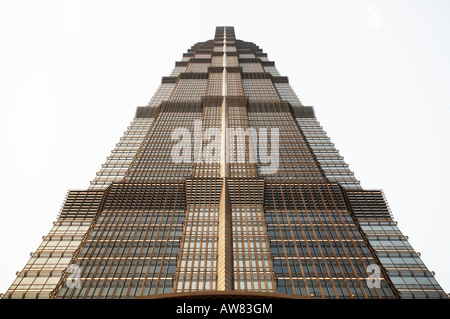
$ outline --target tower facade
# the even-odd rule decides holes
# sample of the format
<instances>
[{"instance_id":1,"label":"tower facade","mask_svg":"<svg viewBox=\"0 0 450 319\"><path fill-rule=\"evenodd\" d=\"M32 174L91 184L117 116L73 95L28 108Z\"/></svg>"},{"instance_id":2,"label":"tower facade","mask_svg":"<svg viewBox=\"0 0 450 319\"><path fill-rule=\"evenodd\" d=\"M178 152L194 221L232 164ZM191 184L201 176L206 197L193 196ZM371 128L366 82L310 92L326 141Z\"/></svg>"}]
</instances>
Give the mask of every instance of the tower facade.
<instances>
[{"instance_id":1,"label":"tower facade","mask_svg":"<svg viewBox=\"0 0 450 319\"><path fill-rule=\"evenodd\" d=\"M217 27L213 40L198 43L191 47L176 64L171 74L162 78L162 83L147 106L138 108L134 119L87 190L70 190L55 224L3 298L118 298L192 296L214 295L333 298L448 298L396 225L382 191L363 189L316 119L313 107L303 105L290 86L288 78L279 74L274 64L256 44L236 40L233 27Z\"/></svg>"}]
</instances>

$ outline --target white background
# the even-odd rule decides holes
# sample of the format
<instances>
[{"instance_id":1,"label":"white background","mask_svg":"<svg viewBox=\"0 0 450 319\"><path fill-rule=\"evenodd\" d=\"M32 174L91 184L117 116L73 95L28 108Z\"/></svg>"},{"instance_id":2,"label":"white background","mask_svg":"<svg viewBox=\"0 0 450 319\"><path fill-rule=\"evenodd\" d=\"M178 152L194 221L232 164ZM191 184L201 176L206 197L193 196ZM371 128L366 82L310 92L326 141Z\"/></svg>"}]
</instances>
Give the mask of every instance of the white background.
<instances>
[{"instance_id":1,"label":"white background","mask_svg":"<svg viewBox=\"0 0 450 319\"><path fill-rule=\"evenodd\" d=\"M422 258L446 292L450 292L449 186L450 60L450 2L445 0L347 1L111 1L40 1L0 1L0 292L5 292L29 259L29 253L36 250L56 218L68 189L86 189L134 116L136 106L145 106L156 90L163 76L169 75L175 64L194 43L213 39L216 26L234 25L237 38L255 43L267 53L282 75L289 77L290 83L305 105L313 105L319 120L365 189L383 189L400 228L415 249L422 253Z\"/></svg>"}]
</instances>

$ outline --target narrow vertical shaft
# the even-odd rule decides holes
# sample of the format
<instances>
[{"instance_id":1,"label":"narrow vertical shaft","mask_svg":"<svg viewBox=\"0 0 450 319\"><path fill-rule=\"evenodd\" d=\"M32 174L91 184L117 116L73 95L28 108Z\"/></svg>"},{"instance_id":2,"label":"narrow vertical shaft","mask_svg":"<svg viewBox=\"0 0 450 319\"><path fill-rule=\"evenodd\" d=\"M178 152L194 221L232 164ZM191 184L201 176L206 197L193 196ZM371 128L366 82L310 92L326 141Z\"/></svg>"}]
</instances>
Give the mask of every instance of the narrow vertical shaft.
<instances>
[{"instance_id":1,"label":"narrow vertical shaft","mask_svg":"<svg viewBox=\"0 0 450 319\"><path fill-rule=\"evenodd\" d=\"M224 41L223 49L222 92L223 99L221 109L221 141L220 164L220 178L222 178L222 187L219 205L218 241L217 277L217 290L233 290L234 281L233 278L233 262L232 217L231 205L227 181L229 174L229 166L227 162L227 139L228 117L228 107L226 99L227 93L227 73L226 68L227 64L226 57L226 42ZM224 40L226 37L226 29L224 32Z\"/></svg>"}]
</instances>

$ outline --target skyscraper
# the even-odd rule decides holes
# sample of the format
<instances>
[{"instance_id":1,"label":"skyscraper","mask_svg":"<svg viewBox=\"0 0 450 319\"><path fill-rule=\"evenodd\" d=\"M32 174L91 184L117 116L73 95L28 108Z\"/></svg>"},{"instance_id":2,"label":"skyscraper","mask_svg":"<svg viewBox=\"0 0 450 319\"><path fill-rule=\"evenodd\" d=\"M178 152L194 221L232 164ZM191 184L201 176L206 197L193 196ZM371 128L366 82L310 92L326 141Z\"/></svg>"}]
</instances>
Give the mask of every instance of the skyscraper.
<instances>
[{"instance_id":1,"label":"skyscraper","mask_svg":"<svg viewBox=\"0 0 450 319\"><path fill-rule=\"evenodd\" d=\"M70 190L55 224L3 298L116 298L230 295L241 296L338 298L447 298L445 293L398 228L381 191L363 189L317 121L313 107L303 105L292 89L287 78L279 74L274 64L256 44L236 40L233 27L217 27L213 40L197 43L177 62L170 76L163 77L161 85L147 106L137 108L135 118L87 190Z\"/></svg>"}]
</instances>

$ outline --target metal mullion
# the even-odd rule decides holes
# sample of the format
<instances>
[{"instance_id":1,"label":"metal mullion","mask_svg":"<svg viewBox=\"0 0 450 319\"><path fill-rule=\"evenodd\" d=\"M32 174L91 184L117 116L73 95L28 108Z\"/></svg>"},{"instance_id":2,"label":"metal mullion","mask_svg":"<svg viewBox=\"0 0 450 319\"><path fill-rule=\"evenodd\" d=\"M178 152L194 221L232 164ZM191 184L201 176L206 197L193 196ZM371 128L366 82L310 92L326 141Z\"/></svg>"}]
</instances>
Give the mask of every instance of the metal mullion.
<instances>
[{"instance_id":1,"label":"metal mullion","mask_svg":"<svg viewBox=\"0 0 450 319\"><path fill-rule=\"evenodd\" d=\"M331 217L330 213L328 209L327 205L325 205L325 200L323 197L322 193L323 189L319 187L316 184L317 190L324 206L325 212L328 213L328 216ZM330 239L321 220L320 214L317 214L319 220L321 224L322 229L325 233L325 237L327 242L330 242ZM321 247L318 244L318 248L322 257L322 260L325 260L323 252ZM319 211L317 208L315 198L312 195L313 202L317 213ZM327 263L324 263L326 269L328 274L331 278L331 274L328 268L328 267ZM312 228L316 238L317 241L318 237L323 238L319 233L319 236L317 236L316 231ZM336 227L334 223L333 218L330 218L332 224L335 229ZM332 282L333 288L335 288L333 280ZM311 189L308 184L308 187L311 193ZM334 250L332 248L333 252L334 254ZM321 290L322 288L320 284ZM342 244L342 239L341 242Z\"/></svg>"},{"instance_id":2,"label":"metal mullion","mask_svg":"<svg viewBox=\"0 0 450 319\"><path fill-rule=\"evenodd\" d=\"M375 291L379 298L381 298L382 297L378 287L374 287L375 289ZM365 193L363 191L362 195L364 199L365 202L368 202L368 200ZM376 215L372 208L372 205L369 205L369 208L373 215ZM378 201L374 202L376 203L380 211L382 211L382 209ZM360 206L361 210L363 210L363 208L361 206L359 200L358 203ZM358 233L360 233L360 236L364 239L363 235L361 234L358 230ZM385 234L385 235L389 236L388 238L393 235L389 235ZM378 237L378 233L375 233L377 236ZM382 289L384 290L384 288L379 287ZM369 250L370 252L370 248L368 246ZM375 259L373 256L371 257L374 259ZM367 241L368 243L368 239L367 237ZM368 244L370 245L370 241ZM383 272L383 276L384 278L384 274ZM377 224L380 225L380 223ZM381 265L382 267L384 266L382 265ZM367 269L366 266L365 269ZM395 247L394 249L396 250ZM393 294L395 295L394 292ZM386 279L385 277L384 279ZM352 219L353 221L353 218ZM365 264L364 265L365 267Z\"/></svg>"},{"instance_id":3,"label":"metal mullion","mask_svg":"<svg viewBox=\"0 0 450 319\"><path fill-rule=\"evenodd\" d=\"M237 206L239 212L239 216L240 234L239 236L241 240L240 241L242 244L242 254L243 264L242 264L244 284L244 290L247 291L249 290L246 279L248 275L247 266L246 268L245 259L246 254L250 254L249 251L249 246L247 252L245 249L245 242L249 243L249 240L245 241L244 238L244 218L246 219L246 217L243 218L243 214L241 204L240 195L241 193L240 188L241 184L240 186L241 181L239 180L235 184L235 188L236 190L236 185L237 183L237 188L239 192L239 194L235 194L235 198L237 198L237 203L234 204Z\"/></svg>"},{"instance_id":4,"label":"metal mullion","mask_svg":"<svg viewBox=\"0 0 450 319\"><path fill-rule=\"evenodd\" d=\"M302 192L299 192L302 198L303 203L305 207L306 217L308 218L310 226L311 225L313 225L310 215L308 211L309 211L306 200L305 199ZM311 195L315 211L317 212L318 210L316 206L316 204L310 188L310 184L308 182L307 186ZM313 262L312 264L316 278L317 281L318 279L318 272ZM312 228L312 232L314 236L316 242L319 243L316 232L315 232L313 226ZM312 261L312 255L308 243L307 245L306 243L306 247ZM320 282L321 281L318 281L318 285L321 293L324 295ZM320 247L320 245L318 245L318 249L323 259L323 253ZM303 235L304 235L304 231L302 226L302 231ZM295 206L295 202L294 200L294 204ZM305 240L306 242L307 244L307 240ZM291 194L293 195L292 191ZM305 239L307 238L304 236ZM307 290L309 290L308 287Z\"/></svg>"},{"instance_id":5,"label":"metal mullion","mask_svg":"<svg viewBox=\"0 0 450 319\"><path fill-rule=\"evenodd\" d=\"M95 270L91 271L94 267L90 267L89 272L90 270L91 276L91 277L95 277L95 275L97 272L99 268L99 264L101 263L94 261L96 265ZM92 280L89 280L88 285L84 293L82 298L86 298L88 293L92 286L93 282ZM93 255L94 249L93 252L91 254L91 258L88 259L87 264L90 261ZM95 246L99 245L103 245L99 243ZM70 297L73 297L73 293L72 293ZM104 233L104 229L103 228L102 234ZM115 233L113 231L113 233L111 235ZM96 237L98 237L97 235Z\"/></svg>"},{"instance_id":6,"label":"metal mullion","mask_svg":"<svg viewBox=\"0 0 450 319\"><path fill-rule=\"evenodd\" d=\"M200 231L200 241L195 244L194 250L195 254L193 255L197 255L199 256L197 269L197 278L196 291L200 290L199 287L200 278L204 278L206 273L205 271L201 269L201 259L205 257L202 253L204 233L204 226L205 222L203 219L201 222L197 222L197 225L201 225L201 226L197 228L197 233L196 240L199 236L198 235L199 229ZM206 195L206 194L202 192L202 197Z\"/></svg>"},{"instance_id":7,"label":"metal mullion","mask_svg":"<svg viewBox=\"0 0 450 319\"><path fill-rule=\"evenodd\" d=\"M251 266L251 258L252 254L255 258L257 256L257 252L255 239L254 236L251 236L252 233L255 234L249 230L253 229L253 218L252 205L251 200L248 205L244 200L245 214L247 242L249 243L253 243L254 251L253 253L249 253L248 255L249 259L249 271L251 280L252 290L256 290L255 287L254 276L253 270ZM248 183L244 182L242 182L243 193L247 196L244 197L246 197L250 195L250 191ZM249 215L247 212L247 208L249 209L250 213ZM251 227L248 227L250 223ZM259 287L259 282L258 285Z\"/></svg>"},{"instance_id":8,"label":"metal mullion","mask_svg":"<svg viewBox=\"0 0 450 319\"><path fill-rule=\"evenodd\" d=\"M148 236L150 232L150 227L149 229L148 227L145 235L147 239L148 237L149 243L150 245L153 241L153 244L151 248L149 244L149 248L146 254L146 258L148 255L150 261L155 259L155 243L158 242L157 235L157 230L155 233L155 227L152 228L151 236L149 239ZM149 224L157 224L152 222L154 217L153 214L156 214L157 218L160 214L161 217L159 223L160 226L162 222L162 216L163 212L161 210L157 210L157 211L151 214L150 215L150 220ZM154 282L155 289L157 292L157 283L158 285L157 279L155 282L156 266L151 277L152 278L150 281L150 285L151 287ZM143 289L145 288L145 284L150 276L150 270L151 262L147 265L147 270L145 274L146 279L144 280L144 284ZM158 228L159 231L159 225L157 228Z\"/></svg>"},{"instance_id":9,"label":"metal mullion","mask_svg":"<svg viewBox=\"0 0 450 319\"><path fill-rule=\"evenodd\" d=\"M207 269L208 265L208 260L211 256L209 254L208 249L208 245L206 245L204 253L203 251L202 253L203 243L204 238L208 244L208 239L214 238L214 232L205 232L204 229L205 225L209 228L212 224L210 220L209 215L207 221L205 218L205 214L202 219L201 224L202 230L200 238L200 251L199 255L204 258L205 262L204 268L201 271L200 268L201 260L199 260L199 269L198 274L204 281L202 290L206 290L207 271L205 271L205 267ZM212 211L211 206L211 201L208 201L208 204L206 204L206 191L207 185L212 186L210 181L206 182L206 180L204 185L202 184L205 188L205 193L202 188L202 197L205 197L204 211L208 211L209 214ZM210 286L208 290L212 290L212 285L213 281L212 274L210 271ZM214 201L214 210L216 206ZM214 261L211 257L211 263ZM204 237L206 234L206 238ZM197 288L198 290L198 283ZM212 263L211 266L212 268Z\"/></svg>"},{"instance_id":10,"label":"metal mullion","mask_svg":"<svg viewBox=\"0 0 450 319\"><path fill-rule=\"evenodd\" d=\"M124 233L120 239L117 238L116 242L118 243L118 246L114 255L114 258L117 258L118 257L118 253L120 249L120 245L122 241L123 242L125 234L125 230ZM119 274L118 279L118 281L113 290L112 297L114 297L116 293L118 286L121 280L120 277L122 274L122 270L121 270L117 273ZM120 230L124 228L126 231L126 229L129 225L129 220L127 223L118 228L119 233L120 231ZM119 265L116 270L116 274L119 269L120 265L120 261L119 260ZM114 259L113 260L112 258L112 264L114 261ZM116 208L115 206L114 208Z\"/></svg>"},{"instance_id":11,"label":"metal mullion","mask_svg":"<svg viewBox=\"0 0 450 319\"><path fill-rule=\"evenodd\" d=\"M239 263L239 259L243 259L243 253L239 249L239 241L237 240L238 226L238 219L236 215L236 203L232 201L231 205L232 219L232 223L234 223L233 240L233 254L236 250L238 257L236 261L236 267L234 270L234 272L237 278L234 278L234 281L237 282L238 287L235 287L236 290L241 290L240 286L239 284L242 276L242 272L243 272ZM232 197L236 198L235 193L231 194L230 192L230 197Z\"/></svg>"},{"instance_id":12,"label":"metal mullion","mask_svg":"<svg viewBox=\"0 0 450 319\"><path fill-rule=\"evenodd\" d=\"M185 274L189 274L189 283L187 289L188 292L192 291L192 278L194 266L194 258L197 241L196 237L197 233L196 229L194 232L194 221L193 216L190 216L189 221L191 232L190 230L189 239L189 243L186 255L187 259L186 263L187 267L189 264L191 269L189 271L185 270ZM190 209L190 213L196 210L197 204L195 200L194 202ZM183 290L186 290L185 285L183 285ZM193 194L196 198L199 194ZM192 263L189 263L189 259L192 259ZM193 247L191 247L191 242L193 245ZM185 280L186 280L186 276L185 275ZM199 218L197 215L197 219Z\"/></svg>"},{"instance_id":13,"label":"metal mullion","mask_svg":"<svg viewBox=\"0 0 450 319\"><path fill-rule=\"evenodd\" d=\"M181 287L181 291L184 291L185 275L186 272L181 273L181 264L183 257L184 252L186 245L186 237L187 239L191 238L187 235L186 229L189 222L190 214L190 208L192 199L188 198L188 194L187 187L186 187L186 195L185 202L186 200L185 216L183 224L183 228L182 233L180 240L180 250L178 254L179 257L177 261L177 267L180 271L179 272L175 274L176 284L178 285L180 282L180 273L182 276ZM176 292L178 289L178 287L175 287ZM187 186L187 182L186 185Z\"/></svg>"},{"instance_id":14,"label":"metal mullion","mask_svg":"<svg viewBox=\"0 0 450 319\"><path fill-rule=\"evenodd\" d=\"M325 260L324 254L320 246L321 245L318 245L322 260ZM317 214L323 230L325 231L325 226L324 225L321 219L320 214ZM327 263L325 262L324 264L328 274L331 279L331 273L330 271L329 271ZM330 238L329 238L327 233L325 232L325 235L327 242L330 242ZM308 213L307 214L308 218L310 221L311 227L313 228L311 220ZM335 288L335 286L333 281L331 280L331 281L333 288L334 290ZM334 226L334 224L333 220L331 217L330 219ZM297 213L297 216L299 219L297 207L296 209ZM292 196L293 196L293 193L291 188L290 188ZM326 211L330 216L330 213L327 209ZM316 208L316 214L318 211L316 206ZM295 200L294 202L294 206L296 206L295 204ZM299 223L301 228L301 223ZM302 232L303 232L303 228L302 227ZM337 291L334 292L337 293Z\"/></svg>"},{"instance_id":15,"label":"metal mullion","mask_svg":"<svg viewBox=\"0 0 450 319\"><path fill-rule=\"evenodd\" d=\"M297 133L297 138L296 143L292 143L293 149L297 151L299 155L300 154L307 154L307 156L300 156L299 157L303 166L303 167L307 168L308 164L305 160L304 162L304 157L307 157L310 163L309 164L314 167L318 164L311 160L312 153L310 151L307 147L305 143L307 143L303 138L299 130L299 127L297 127L297 130L288 130L293 133ZM314 181L316 181L317 176L316 174L316 178L312 178L311 174L309 170L310 169L306 169L306 173L309 178L309 182ZM300 173L300 169L296 161L294 163ZM302 182L305 182L303 177L302 175L304 174L300 174L300 179L301 177ZM301 148L298 146L301 145ZM291 167L291 164L288 166Z\"/></svg>"},{"instance_id":16,"label":"metal mullion","mask_svg":"<svg viewBox=\"0 0 450 319\"><path fill-rule=\"evenodd\" d=\"M150 141L151 141L153 136L158 130L156 130L159 121L159 116L158 116L147 131L147 132L134 156L132 161L129 165L127 170L123 178L123 180L125 180L129 178L132 180L136 179L132 172L136 170L136 166L138 167L142 165L142 161L144 157L143 158L142 153L146 151L148 149L148 145Z\"/></svg>"},{"instance_id":17,"label":"metal mullion","mask_svg":"<svg viewBox=\"0 0 450 319\"><path fill-rule=\"evenodd\" d=\"M267 257L269 265L269 272L271 280L272 288L276 288L276 284L274 280L274 277L272 277L272 273L274 273L272 256L270 248L270 244L268 238L267 225L265 217L264 206L265 188L263 183L263 186L260 190L258 184L259 205L261 213L261 217L262 221L261 221L264 233L264 240L267 250ZM265 280L266 290L269 291L269 281L266 273L265 278ZM263 257L262 264L265 270L265 260Z\"/></svg>"},{"instance_id":18,"label":"metal mullion","mask_svg":"<svg viewBox=\"0 0 450 319\"><path fill-rule=\"evenodd\" d=\"M216 219L214 218L212 223L209 215L207 222L203 219L203 225L207 225L208 229L206 241L207 243L204 256L205 258L205 268L203 269L208 269L208 259L211 259L211 263L210 268L215 269L213 266L214 262L214 247L212 253L208 252L208 245L210 240L214 246L216 235L216 231L218 231L218 228L216 224ZM216 210L218 210L218 204L214 199L214 202L208 201L208 210L209 214L213 211L215 216ZM213 290L214 276L212 271L210 271L210 277L209 290ZM206 290L206 286L207 272L205 271L202 276L205 280L203 290ZM210 188L213 182L215 185L215 181L209 182ZM212 227L212 231L209 231L209 227ZM203 239L201 242L203 246ZM216 262L217 264L217 258L215 258ZM202 235L203 237L203 232Z\"/></svg>"},{"instance_id":19,"label":"metal mullion","mask_svg":"<svg viewBox=\"0 0 450 319\"><path fill-rule=\"evenodd\" d=\"M343 222L341 217L341 219L342 223L354 247L357 255L361 264L365 265L365 263L359 251L358 246L357 248L353 239L352 240L348 230L348 226L346 226ZM366 293L365 289L363 289L362 284L359 278L361 277L357 276L356 277L358 278L358 282L360 285L362 289L361 289L364 296L366 298L368 297ZM335 207L336 211L340 211L339 210L333 197L334 196L330 196L334 207ZM350 263L351 265L352 271L353 271L356 276L357 274L356 270L354 267L352 263ZM331 191L328 184L325 184L330 195L331 195ZM379 297L381 297L381 295L378 290L377 288L376 291ZM338 233L336 230L337 237L340 239L339 231ZM350 259L347 252L346 256L348 260L349 259ZM334 221L332 219L333 226L335 227Z\"/></svg>"},{"instance_id":20,"label":"metal mullion","mask_svg":"<svg viewBox=\"0 0 450 319\"><path fill-rule=\"evenodd\" d=\"M170 260L170 256L168 256L167 249L167 239L165 242L164 248L161 255L161 246L159 256L161 259L161 270L163 266L163 264L166 260ZM167 226L167 222L164 224L166 224L165 228L170 227L168 228L168 232L169 234L172 230L173 228L174 232L173 232L175 235L175 230L173 225L174 213L174 212L167 211L167 214L171 213L171 217L170 221L169 226ZM161 279L162 273L160 270L159 279L160 280ZM175 200L178 200L176 197ZM168 240L170 238L169 236ZM172 238L175 239L175 237ZM166 281L165 279L164 282Z\"/></svg>"},{"instance_id":21,"label":"metal mullion","mask_svg":"<svg viewBox=\"0 0 450 319\"><path fill-rule=\"evenodd\" d=\"M248 225L248 219L246 207L245 202L242 205L241 198L242 193L245 197L247 195L245 191L244 185L244 181L238 180L238 187L239 191L238 202L239 210L241 214L241 223L242 227L241 236L243 240L245 235L245 240L241 241L244 243L248 243L248 247L247 256L251 256L250 245L250 239ZM250 272L247 268L247 266L245 260L245 254L244 257L244 265L245 277L249 276L250 274L251 285L250 289L247 285L245 290L250 290L250 291L254 289L254 285L253 280L251 268L250 267ZM243 206L245 210L243 212Z\"/></svg>"},{"instance_id":22,"label":"metal mullion","mask_svg":"<svg viewBox=\"0 0 450 319\"><path fill-rule=\"evenodd\" d=\"M359 258L360 263L364 265L365 267L365 263L359 251L354 243L353 239L352 238L352 243ZM362 284L358 278L358 281L362 289L361 289L365 298L369 298L368 297L364 288L363 290ZM331 198L334 208L335 206L336 211L340 211L339 210L333 196L331 196ZM348 235L350 235L347 227L343 222L341 217L339 214L339 218L341 219L343 226L346 230ZM381 298L381 294L375 286L375 290L379 298ZM325 184L329 193L331 194L331 191L328 184ZM356 275L356 271L354 268L352 263L351 265L352 269ZM338 231L337 233L336 231L338 238L340 238ZM362 235L358 232L362 240ZM334 228L334 221L332 221ZM354 227L357 227L356 223ZM347 213L351 214L349 211Z\"/></svg>"},{"instance_id":23,"label":"metal mullion","mask_svg":"<svg viewBox=\"0 0 450 319\"><path fill-rule=\"evenodd\" d=\"M262 249L263 245L263 241L262 237L263 235L265 240L267 238L267 234L265 230L264 223L265 222L261 220L259 221L255 221L257 225L258 229L259 239L259 244L261 249L259 257L255 259L256 270L258 275L263 274L263 278L265 285L265 289L263 290L267 291L268 289L268 282L266 270L265 265L265 255ZM256 211L260 213L262 215L264 214L262 205L260 203L255 205L255 207ZM259 231L260 226L264 229L262 235ZM262 269L258 264L259 259L262 263ZM269 247L268 243L264 241L267 247ZM262 287L259 287L260 291L263 291ZM270 264L269 266L269 271L270 269ZM259 284L260 286L261 282L261 280Z\"/></svg>"},{"instance_id":24,"label":"metal mullion","mask_svg":"<svg viewBox=\"0 0 450 319\"><path fill-rule=\"evenodd\" d=\"M218 218L220 199L220 194L222 190L222 186L218 187L216 181L214 181L215 186L214 188L215 190L213 206L214 208L212 211L211 207L211 203L209 203L208 208L208 212L213 211L212 222L211 219L211 214L208 215L208 224L215 226L216 230L213 234L212 238L213 248L212 252L208 255L211 260L211 268L216 270L215 277L214 275L214 271L211 271L210 280L210 290L213 290L213 286L215 282L215 287L217 290L217 278L218 276L217 271L219 247L218 246L218 236L217 232L219 231L218 222ZM215 263L216 267L213 266Z\"/></svg>"},{"instance_id":25,"label":"metal mullion","mask_svg":"<svg viewBox=\"0 0 450 319\"><path fill-rule=\"evenodd\" d=\"M351 291L348 283L346 277L342 274L344 274L341 267L340 263L337 263L338 267L340 271L346 286L351 295ZM348 259L349 257L343 244L343 242L338 232L336 232L337 234L337 238L332 238L336 241L339 241L341 245L344 249L344 253ZM311 187L308 183L307 185L312 198L316 211L318 211ZM318 188L322 202L325 203L321 190ZM324 205L326 211L330 214L328 210L326 205ZM330 218L332 224L334 225L334 222L332 218ZM333 247L331 246L333 253L335 253ZM321 250L320 247L319 250ZM335 257L337 257L336 254Z\"/></svg>"},{"instance_id":26,"label":"metal mullion","mask_svg":"<svg viewBox=\"0 0 450 319\"><path fill-rule=\"evenodd\" d=\"M236 236L234 233L233 236L235 241L238 254L243 262L241 266L238 265L239 268L239 280L245 279L245 262L244 255L245 257L245 252L242 239L242 229L240 225L241 223L241 215L237 213L239 210L239 206L236 200L237 196L236 195L236 184L234 184L234 193L229 195L231 200L232 195L234 199L231 206L232 214L234 218L235 222ZM244 290L246 290L246 285L244 281ZM239 247L240 243L242 243L241 247ZM239 265L239 257L238 259L238 263ZM241 288L238 289L241 290Z\"/></svg>"},{"instance_id":27,"label":"metal mullion","mask_svg":"<svg viewBox=\"0 0 450 319\"><path fill-rule=\"evenodd\" d=\"M136 263L135 267L134 265L134 270L132 271L132 267L130 265L129 273L131 273L132 274L131 277L130 285L127 292L126 296L128 296L131 289L131 286L133 282L135 276L135 272L138 266L138 263ZM136 231L134 233L132 241L135 242L137 233L139 230L140 226L139 226L143 216L141 215L143 214L139 214L139 223L136 219L135 226L137 228ZM133 243L131 243L129 249L128 247L128 252L126 256L127 260L130 256L130 251L131 253ZM140 232L139 240L141 237L142 239L142 232ZM135 251L132 257L133 257L137 254L136 253Z\"/></svg>"},{"instance_id":28,"label":"metal mullion","mask_svg":"<svg viewBox=\"0 0 450 319\"><path fill-rule=\"evenodd\" d=\"M104 252L102 256L98 256L99 259L100 257L104 260L105 258L109 259L109 255L110 257L114 250L113 248L110 250L112 251L107 254L106 255L106 250L108 246L109 243L104 243L104 242L101 244L106 244L105 252ZM104 276L106 278L108 278L109 275L113 266L114 259L112 259L112 261L109 267L107 268L105 267L106 272ZM100 296L104 288L106 282L104 281L100 287L99 295L100 293ZM119 214L117 213L113 214L116 216ZM115 247L114 243L113 245L112 243L112 247ZM117 255L117 251L116 250L116 254L114 255ZM119 221L120 219L122 217L119 217ZM107 226L110 227L112 226ZM120 248L120 243L119 246ZM115 257L117 256L113 256Z\"/></svg>"},{"instance_id":29,"label":"metal mullion","mask_svg":"<svg viewBox=\"0 0 450 319\"><path fill-rule=\"evenodd\" d=\"M295 165L296 169L297 167L297 171L294 171L292 166L293 166L291 162L289 160L288 163L286 166L287 166L289 173L289 175L294 176L295 176L295 172L299 173L300 178L303 183L304 181L302 174L299 172L301 171L296 162ZM300 160L304 165L303 156L299 156ZM285 174L283 171L283 180L284 178ZM282 148L285 153L286 154L285 150L282 146ZM286 158L291 156L284 156ZM276 119L279 121L282 119ZM283 133L286 131L282 131ZM284 143L281 145L285 145ZM301 152L298 153L301 154ZM290 151L292 150L291 148Z\"/></svg>"},{"instance_id":30,"label":"metal mullion","mask_svg":"<svg viewBox=\"0 0 450 319\"><path fill-rule=\"evenodd\" d=\"M310 144L308 140L304 134L302 129L297 121L294 121L294 125L296 129L299 133L300 141L304 141L303 142L308 154L310 154L309 158L311 163L310 163L313 168L315 173L316 173L316 177L323 177L320 179L324 179L327 180L327 179L324 175L323 171L320 169L321 165L317 160L316 156L315 156ZM308 171L308 175L310 175L309 170Z\"/></svg>"},{"instance_id":31,"label":"metal mullion","mask_svg":"<svg viewBox=\"0 0 450 319\"><path fill-rule=\"evenodd\" d=\"M281 196L283 204L287 215L288 210L286 206L286 199L283 192L281 192ZM295 242L295 237L292 230L292 225L290 221L290 218L288 216L287 220L291 233L293 240L294 238L294 244ZM294 287L294 282L292 277L292 273L290 265L287 263L289 271L290 279L292 286ZM304 241L307 242L307 240L301 223L299 222L300 227L303 238ZM300 262L300 268L302 272L302 276L305 278L306 277L302 266ZM297 254L298 258L300 258L300 254L299 254L297 245L295 244L295 250ZM284 244L283 246L283 250L285 254L285 256L287 257L287 252ZM300 219L297 212L297 220L300 221ZM295 206L295 201L293 201L295 210L297 211L296 207ZM308 251L310 256L312 255L309 251L309 247L307 246ZM291 193L293 196L291 187L289 184L289 188L291 191ZM305 281L305 287L308 287L306 280ZM293 290L293 294L296 294L294 289ZM286 261L289 259L286 257Z\"/></svg>"},{"instance_id":32,"label":"metal mullion","mask_svg":"<svg viewBox=\"0 0 450 319\"><path fill-rule=\"evenodd\" d=\"M194 265L195 257L194 259L197 243L197 228L194 232L193 225L194 227L194 219L191 219L190 226L191 229L190 236L191 239L194 239L194 241L190 240L189 243L187 254L187 265L189 265L189 259L191 256L192 260L191 269L189 272L190 278L189 280L188 291L192 291L192 285L194 269ZM190 210L190 212L197 210L196 209L197 204L195 200ZM194 248L193 246L193 250L191 253L191 242L193 242ZM198 219L200 218L200 214L199 213L197 217L197 223L196 223L198 226ZM202 194L202 185L201 184L200 189L200 194ZM194 193L195 199L198 195L198 193ZM185 289L185 286L183 286L183 289ZM199 201L200 201L201 204L201 198Z\"/></svg>"},{"instance_id":33,"label":"metal mullion","mask_svg":"<svg viewBox=\"0 0 450 319\"><path fill-rule=\"evenodd\" d=\"M121 242L125 245L127 244L123 243L123 240L128 241L130 240L132 230L130 230L130 234L128 236L125 236L127 231L127 228L132 228L131 223L131 217L127 222L125 227L124 228L124 233L121 238L119 243ZM125 258L124 266L125 266L128 256L130 248L128 248L128 252L126 257ZM120 272L120 276L124 276L123 270L124 268L122 267ZM123 256L125 252L125 248L124 247L124 252L120 255ZM117 250L115 256L116 258L119 250ZM129 198L128 191L127 193L127 199ZM133 238L134 240L134 236L135 236L134 234ZM127 271L127 274L124 274L127 275L128 273ZM120 243L119 246L120 248ZM126 239L124 238L126 237ZM126 280L125 281L126 283ZM114 292L115 294L115 291Z\"/></svg>"},{"instance_id":34,"label":"metal mullion","mask_svg":"<svg viewBox=\"0 0 450 319\"><path fill-rule=\"evenodd\" d=\"M256 267L256 274L258 282L258 290L261 291L260 278L260 273L259 268L256 262L259 258L257 257L262 257L262 250L261 235L259 232L259 224L257 215L253 215L253 208L255 208L255 214L257 214L256 203L253 203L250 199L250 202L248 206L252 216L251 221L251 226L253 237L252 235L254 245L256 246L255 235L258 235L259 251L257 251L255 246L255 252L254 256ZM246 186L249 196L251 192L254 193L255 189L254 185L252 181L250 181L249 184L243 185ZM253 274L252 259L249 259L252 278L253 283ZM258 229L256 233L254 226L255 222ZM247 233L250 235L250 232ZM256 221L255 218L253 218L256 217Z\"/></svg>"},{"instance_id":35,"label":"metal mullion","mask_svg":"<svg viewBox=\"0 0 450 319\"><path fill-rule=\"evenodd\" d=\"M242 108L244 107L239 107L239 113L243 114L242 115L242 119L243 125L246 129L250 128L250 126L247 109ZM256 163L249 163L249 175L252 177L258 177L257 170L254 169L258 166L257 165ZM255 156L257 155L256 153Z\"/></svg>"}]
</instances>

